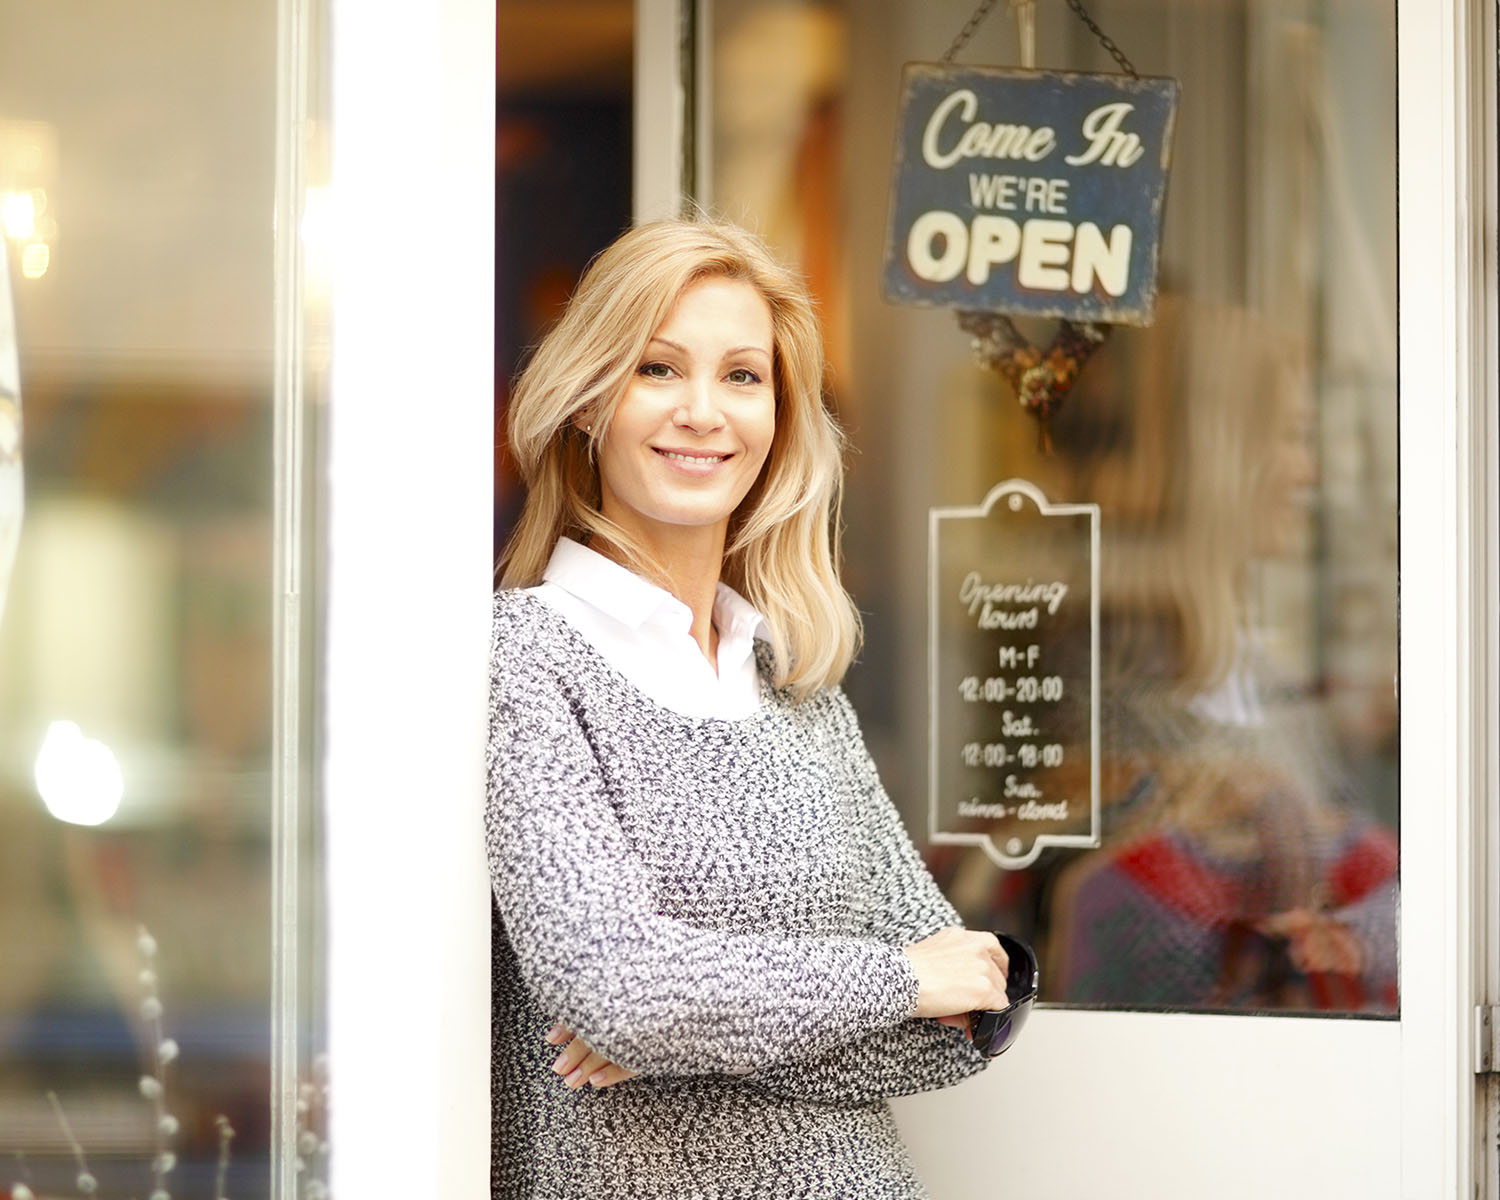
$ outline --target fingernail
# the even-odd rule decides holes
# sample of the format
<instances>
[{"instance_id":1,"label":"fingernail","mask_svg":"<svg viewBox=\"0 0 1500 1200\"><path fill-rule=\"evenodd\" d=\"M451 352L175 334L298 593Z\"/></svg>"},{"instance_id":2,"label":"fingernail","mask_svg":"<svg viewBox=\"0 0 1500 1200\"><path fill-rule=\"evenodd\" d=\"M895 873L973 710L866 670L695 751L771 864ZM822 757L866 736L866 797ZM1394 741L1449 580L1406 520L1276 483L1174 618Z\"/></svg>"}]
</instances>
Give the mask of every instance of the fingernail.
<instances>
[{"instance_id":1,"label":"fingernail","mask_svg":"<svg viewBox=\"0 0 1500 1200\"><path fill-rule=\"evenodd\" d=\"M566 1087L573 1088L580 1086L582 1079L582 1075L581 1068L575 1068L564 1077L564 1083Z\"/></svg>"},{"instance_id":2,"label":"fingernail","mask_svg":"<svg viewBox=\"0 0 1500 1200\"><path fill-rule=\"evenodd\" d=\"M564 1039L564 1035L565 1027L560 1023L550 1028L545 1035L545 1039L548 1044L557 1045L561 1043Z\"/></svg>"},{"instance_id":3,"label":"fingernail","mask_svg":"<svg viewBox=\"0 0 1500 1200\"><path fill-rule=\"evenodd\" d=\"M557 1073L562 1073L567 1059L567 1055L564 1051L554 1062L551 1069Z\"/></svg>"},{"instance_id":4,"label":"fingernail","mask_svg":"<svg viewBox=\"0 0 1500 1200\"><path fill-rule=\"evenodd\" d=\"M606 1073L602 1070L593 1074L587 1081L589 1085L596 1088L600 1086L604 1080Z\"/></svg>"}]
</instances>

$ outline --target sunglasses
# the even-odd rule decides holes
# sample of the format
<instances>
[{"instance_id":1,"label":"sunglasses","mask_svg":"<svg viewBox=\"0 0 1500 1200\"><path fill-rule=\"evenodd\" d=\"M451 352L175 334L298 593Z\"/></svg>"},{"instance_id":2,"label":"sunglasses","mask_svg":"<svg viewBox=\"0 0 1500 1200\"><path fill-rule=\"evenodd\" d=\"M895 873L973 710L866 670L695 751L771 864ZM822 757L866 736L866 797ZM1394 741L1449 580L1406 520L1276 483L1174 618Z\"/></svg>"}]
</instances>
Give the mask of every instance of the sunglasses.
<instances>
[{"instance_id":1,"label":"sunglasses","mask_svg":"<svg viewBox=\"0 0 1500 1200\"><path fill-rule=\"evenodd\" d=\"M1011 1047L1025 1024L1037 995L1039 984L1039 970L1035 954L1027 944L1006 934L997 934L998 939L1009 960L1006 990L1009 1003L1001 1010L980 1010L972 1014L973 1048L985 1057L995 1057Z\"/></svg>"}]
</instances>

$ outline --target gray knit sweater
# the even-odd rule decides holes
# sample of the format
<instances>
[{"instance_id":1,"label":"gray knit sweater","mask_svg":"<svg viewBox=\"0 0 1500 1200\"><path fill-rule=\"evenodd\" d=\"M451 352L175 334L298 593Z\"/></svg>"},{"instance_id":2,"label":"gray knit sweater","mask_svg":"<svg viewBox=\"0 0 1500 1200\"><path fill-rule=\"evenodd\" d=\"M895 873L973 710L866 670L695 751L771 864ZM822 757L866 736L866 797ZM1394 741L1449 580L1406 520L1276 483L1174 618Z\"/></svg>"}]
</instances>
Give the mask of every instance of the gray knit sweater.
<instances>
[{"instance_id":1,"label":"gray knit sweater","mask_svg":"<svg viewBox=\"0 0 1500 1200\"><path fill-rule=\"evenodd\" d=\"M923 1196L884 1098L954 1084L985 1065L959 1031L910 1016L918 983L900 947L959 920L922 865L878 779L847 700L837 688L797 704L770 686L762 659L762 708L746 720L691 719L656 704L616 672L559 613L534 595L508 590L494 604L486 833L494 895L493 1138L492 1194L497 1197L607 1197L902 1198ZM550 1068L559 1051L543 1040L554 1020L566 1023L601 1054L641 1074L611 1088L567 1090Z\"/></svg>"}]
</instances>

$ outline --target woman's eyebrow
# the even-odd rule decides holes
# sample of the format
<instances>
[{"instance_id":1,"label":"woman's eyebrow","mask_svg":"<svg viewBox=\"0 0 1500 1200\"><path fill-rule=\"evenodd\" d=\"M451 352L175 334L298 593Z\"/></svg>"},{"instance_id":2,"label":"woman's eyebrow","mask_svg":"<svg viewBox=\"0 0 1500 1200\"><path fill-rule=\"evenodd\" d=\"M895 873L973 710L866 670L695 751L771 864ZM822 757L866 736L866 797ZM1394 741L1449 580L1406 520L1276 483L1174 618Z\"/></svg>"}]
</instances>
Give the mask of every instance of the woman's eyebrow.
<instances>
[{"instance_id":1,"label":"woman's eyebrow","mask_svg":"<svg viewBox=\"0 0 1500 1200\"><path fill-rule=\"evenodd\" d=\"M751 344L746 344L728 349L725 353L726 357L745 352L756 352L770 359L771 355L769 350L762 346ZM680 353L685 354L689 353L687 347L668 339L654 335L648 340L648 345L659 344Z\"/></svg>"}]
</instances>

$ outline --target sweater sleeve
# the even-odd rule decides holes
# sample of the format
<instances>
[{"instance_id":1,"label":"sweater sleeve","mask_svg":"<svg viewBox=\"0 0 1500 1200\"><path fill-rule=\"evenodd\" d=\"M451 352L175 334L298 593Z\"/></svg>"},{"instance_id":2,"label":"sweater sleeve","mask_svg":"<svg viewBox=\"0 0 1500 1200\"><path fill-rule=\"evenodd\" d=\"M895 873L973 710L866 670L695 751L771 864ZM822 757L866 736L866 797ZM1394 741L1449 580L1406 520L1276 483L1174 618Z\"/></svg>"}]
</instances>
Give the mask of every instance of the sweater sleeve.
<instances>
[{"instance_id":1,"label":"sweater sleeve","mask_svg":"<svg viewBox=\"0 0 1500 1200\"><path fill-rule=\"evenodd\" d=\"M626 841L606 792L603 775L558 671L547 664L549 651L521 629L505 630L497 608L491 684L486 837L493 890L524 980L544 1009L612 1061L638 1072L661 1074L747 1073L781 1059L818 1054L861 1033L873 1033L902 1021L916 1004L917 980L899 945L867 938L769 937L701 929L657 912L650 880Z\"/></svg>"},{"instance_id":2,"label":"sweater sleeve","mask_svg":"<svg viewBox=\"0 0 1500 1200\"><path fill-rule=\"evenodd\" d=\"M856 1102L902 1095L950 1086L982 1070L990 1061L975 1051L962 1032L929 1019L910 1018L826 1053L800 1056L756 1073L753 1084L774 1094L828 1102ZM841 691L836 696L857 807L855 834L868 883L861 898L867 937L900 947L962 922L920 858L880 780L851 707Z\"/></svg>"}]
</instances>

